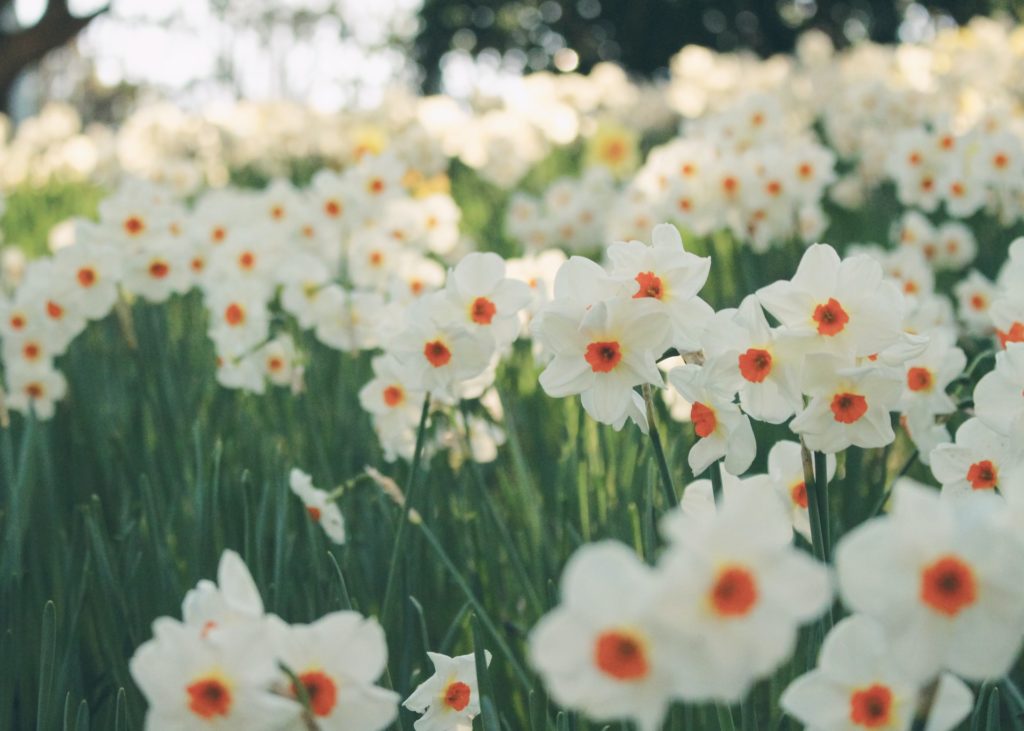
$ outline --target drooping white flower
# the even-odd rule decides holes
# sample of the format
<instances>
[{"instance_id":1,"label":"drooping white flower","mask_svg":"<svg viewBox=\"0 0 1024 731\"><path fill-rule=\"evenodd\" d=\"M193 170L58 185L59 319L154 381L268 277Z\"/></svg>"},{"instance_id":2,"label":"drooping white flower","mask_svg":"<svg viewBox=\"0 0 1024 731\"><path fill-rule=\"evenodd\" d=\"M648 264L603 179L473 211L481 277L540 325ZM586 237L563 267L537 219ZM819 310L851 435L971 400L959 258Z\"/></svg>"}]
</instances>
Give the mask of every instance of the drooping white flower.
<instances>
[{"instance_id":1,"label":"drooping white flower","mask_svg":"<svg viewBox=\"0 0 1024 731\"><path fill-rule=\"evenodd\" d=\"M427 652L434 668L434 674L418 686L402 705L423 716L414 723L415 731L460 731L471 728L472 719L481 711L475 658L473 654L451 657L439 653ZM491 653L484 650L486 661L490 663Z\"/></svg>"},{"instance_id":2,"label":"drooping white flower","mask_svg":"<svg viewBox=\"0 0 1024 731\"><path fill-rule=\"evenodd\" d=\"M698 440L691 448L688 455L689 466L696 473L700 473L718 459L724 459L723 465L732 474L739 475L746 471L756 455L756 444L750 421L734 401L741 379L732 361L730 353L707 360L702 366L689 364L673 369L669 374L669 381L691 405L690 416Z\"/></svg>"},{"instance_id":3,"label":"drooping white flower","mask_svg":"<svg viewBox=\"0 0 1024 731\"><path fill-rule=\"evenodd\" d=\"M329 539L336 544L344 544L346 539L345 523L341 511L337 504L326 491L317 488L313 485L311 476L294 467L289 474L289 484L293 493L301 499L310 518L322 528Z\"/></svg>"}]
</instances>

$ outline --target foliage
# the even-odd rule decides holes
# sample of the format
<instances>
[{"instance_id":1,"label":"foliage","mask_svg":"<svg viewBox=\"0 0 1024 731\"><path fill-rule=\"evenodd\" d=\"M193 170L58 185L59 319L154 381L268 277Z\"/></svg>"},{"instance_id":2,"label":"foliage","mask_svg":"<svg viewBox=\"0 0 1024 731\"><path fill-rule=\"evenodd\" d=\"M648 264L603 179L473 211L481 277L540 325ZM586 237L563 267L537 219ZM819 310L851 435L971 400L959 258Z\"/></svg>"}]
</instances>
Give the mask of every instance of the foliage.
<instances>
[{"instance_id":1,"label":"foliage","mask_svg":"<svg viewBox=\"0 0 1024 731\"><path fill-rule=\"evenodd\" d=\"M506 61L535 70L555 67L555 52L562 47L577 53L580 71L586 72L600 61L616 61L632 73L647 77L667 67L670 57L684 44L698 44L724 51L747 49L764 56L791 51L800 33L814 27L826 32L839 47L866 37L878 42L895 42L907 3L900 0L821 0L817 2L742 0L604 0L425 0L421 13L421 26L413 48L424 75L426 90L439 89L443 55L458 48L476 55L486 51L505 55ZM961 24L973 16L1016 11L1013 1L999 0L930 0L918 4L933 13L948 15Z\"/></svg>"},{"instance_id":2,"label":"foliage","mask_svg":"<svg viewBox=\"0 0 1024 731\"><path fill-rule=\"evenodd\" d=\"M347 488L342 500L350 541L341 549L328 544L287 489L287 470L296 465L327 487L347 482L372 464L404 486L411 479L406 464L386 465L356 393L370 375L368 356L342 356L300 333L294 334L310 357L304 394L278 389L259 397L223 390L214 383L202 305L196 293L159 307L136 302L89 329L61 362L70 382L70 396L54 420L42 423L18 417L0 431L0 520L4 529L0 574L0 729L139 729L145 706L129 675L126 663L157 615L178 613L182 595L201 578L213 576L222 548L236 548L245 558L271 611L290 621L308 621L340 607L380 615L402 511L374 483L362 481ZM384 619L390 645L389 684L405 695L430 672L424 651L465 652L485 645L496 654L485 682L483 728L544 730L610 728L552 712L523 655L526 632L557 599L556 579L572 550L596 538L619 538L651 561L658 552L657 518L668 508L649 441L634 428L617 433L586 418L576 399L551 399L542 394L529 348L521 344L497 376L510 440L494 464L480 466L436 455L424 464L412 502L423 522L410 522L397 565L397 600ZM873 515L898 472L926 475L904 437L883 451L849 450L832 488L831 523L836 536ZM756 256L722 236L687 244L714 257L708 299L717 307L736 302L741 294L793 271L801 246ZM95 205L96 189L66 187L13 197L6 222L8 240L34 242L40 225L30 214L59 204L86 214ZM753 692L758 729L794 728L775 703L787 681L814 665L810 627L792 661ZM485 240L500 220L501 197L466 169L453 174L471 232ZM1022 707L1007 686L989 683L977 696L982 728L992 729ZM681 486L693 479L685 463L692 436L659 411L669 466ZM675 708L668 729L715 728L713 706ZM1004 257L1008 231L983 241L983 268L989 272ZM841 221L829 234L837 242L871 229L867 213ZM766 449L788 431L759 424L760 455L754 469L763 469ZM414 717L405 710L396 728L410 730Z\"/></svg>"},{"instance_id":3,"label":"foliage","mask_svg":"<svg viewBox=\"0 0 1024 731\"><path fill-rule=\"evenodd\" d=\"M6 210L0 218L0 241L16 247L32 258L50 251L48 244L50 232L56 225L75 215L94 216L99 202L104 194L102 188L88 183L51 181L41 186L26 185L11 192L6 199Z\"/></svg>"}]
</instances>

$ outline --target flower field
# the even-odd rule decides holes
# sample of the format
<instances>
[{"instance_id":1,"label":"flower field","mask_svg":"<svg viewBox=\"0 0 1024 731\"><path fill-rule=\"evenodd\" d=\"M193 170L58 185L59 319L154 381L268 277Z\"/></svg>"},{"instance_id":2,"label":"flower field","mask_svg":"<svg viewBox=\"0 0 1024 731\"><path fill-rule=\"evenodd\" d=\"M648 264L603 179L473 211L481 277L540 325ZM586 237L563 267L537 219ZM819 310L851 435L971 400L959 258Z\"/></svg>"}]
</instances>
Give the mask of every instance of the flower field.
<instances>
[{"instance_id":1,"label":"flower field","mask_svg":"<svg viewBox=\"0 0 1024 731\"><path fill-rule=\"evenodd\" d=\"M606 64L587 74L531 74L506 98L389 97L377 109L326 116L298 106L249 104L197 115L162 105L138 109L118 129L83 124L71 108L51 106L0 141L2 397L0 414L0 729L425 731L962 730L1024 730L1024 146L1024 29L979 19L925 43L834 50L824 36L806 33L792 57L764 59L684 47L666 81L638 84Z\"/></svg>"}]
</instances>

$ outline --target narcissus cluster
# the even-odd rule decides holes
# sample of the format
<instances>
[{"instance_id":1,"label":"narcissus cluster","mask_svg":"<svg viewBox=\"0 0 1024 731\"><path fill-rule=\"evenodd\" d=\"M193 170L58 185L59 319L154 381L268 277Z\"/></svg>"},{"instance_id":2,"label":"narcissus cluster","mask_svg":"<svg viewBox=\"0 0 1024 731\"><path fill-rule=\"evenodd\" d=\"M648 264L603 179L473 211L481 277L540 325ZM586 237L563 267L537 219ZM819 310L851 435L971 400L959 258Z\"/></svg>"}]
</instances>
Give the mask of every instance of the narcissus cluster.
<instances>
[{"instance_id":1,"label":"narcissus cluster","mask_svg":"<svg viewBox=\"0 0 1024 731\"><path fill-rule=\"evenodd\" d=\"M137 649L130 663L132 676L150 704L145 723L147 729L187 729L212 728L252 731L382 731L396 720L400 695L377 684L387 667L387 644L379 622L352 611L334 611L309 624L289 624L273 614L265 613L260 593L239 554L226 550L221 558L216 583L204 579L184 597L181 620L163 616L153 623L153 637ZM436 672L404 702L407 707L425 715L414 724L417 731L456 731L467 727L480 711L479 687L472 655L454 658L429 653Z\"/></svg>"}]
</instances>

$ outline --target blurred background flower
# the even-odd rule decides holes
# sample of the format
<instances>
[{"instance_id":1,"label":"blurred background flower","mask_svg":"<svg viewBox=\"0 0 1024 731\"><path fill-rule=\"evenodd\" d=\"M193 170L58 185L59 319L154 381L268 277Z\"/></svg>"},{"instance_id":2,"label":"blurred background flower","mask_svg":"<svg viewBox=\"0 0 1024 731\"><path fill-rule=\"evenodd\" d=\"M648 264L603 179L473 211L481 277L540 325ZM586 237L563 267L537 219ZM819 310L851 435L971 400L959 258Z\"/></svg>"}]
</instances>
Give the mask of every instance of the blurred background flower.
<instances>
[{"instance_id":1,"label":"blurred background flower","mask_svg":"<svg viewBox=\"0 0 1024 731\"><path fill-rule=\"evenodd\" d=\"M793 50L802 31L819 28L837 48L868 39L879 42L928 40L939 30L981 15L1021 12L1015 0L714 0L325 0L0 0L0 109L19 118L35 113L51 100L71 101L89 121L119 121L139 99L163 98L191 108L240 99L306 102L321 111L380 105L391 87L417 88L430 94L441 91L463 98L475 92L508 87L522 74L534 71L588 72L605 60L618 63L630 74L648 78L665 77L672 55L689 43L724 52L747 49L763 57Z\"/></svg>"}]
</instances>

